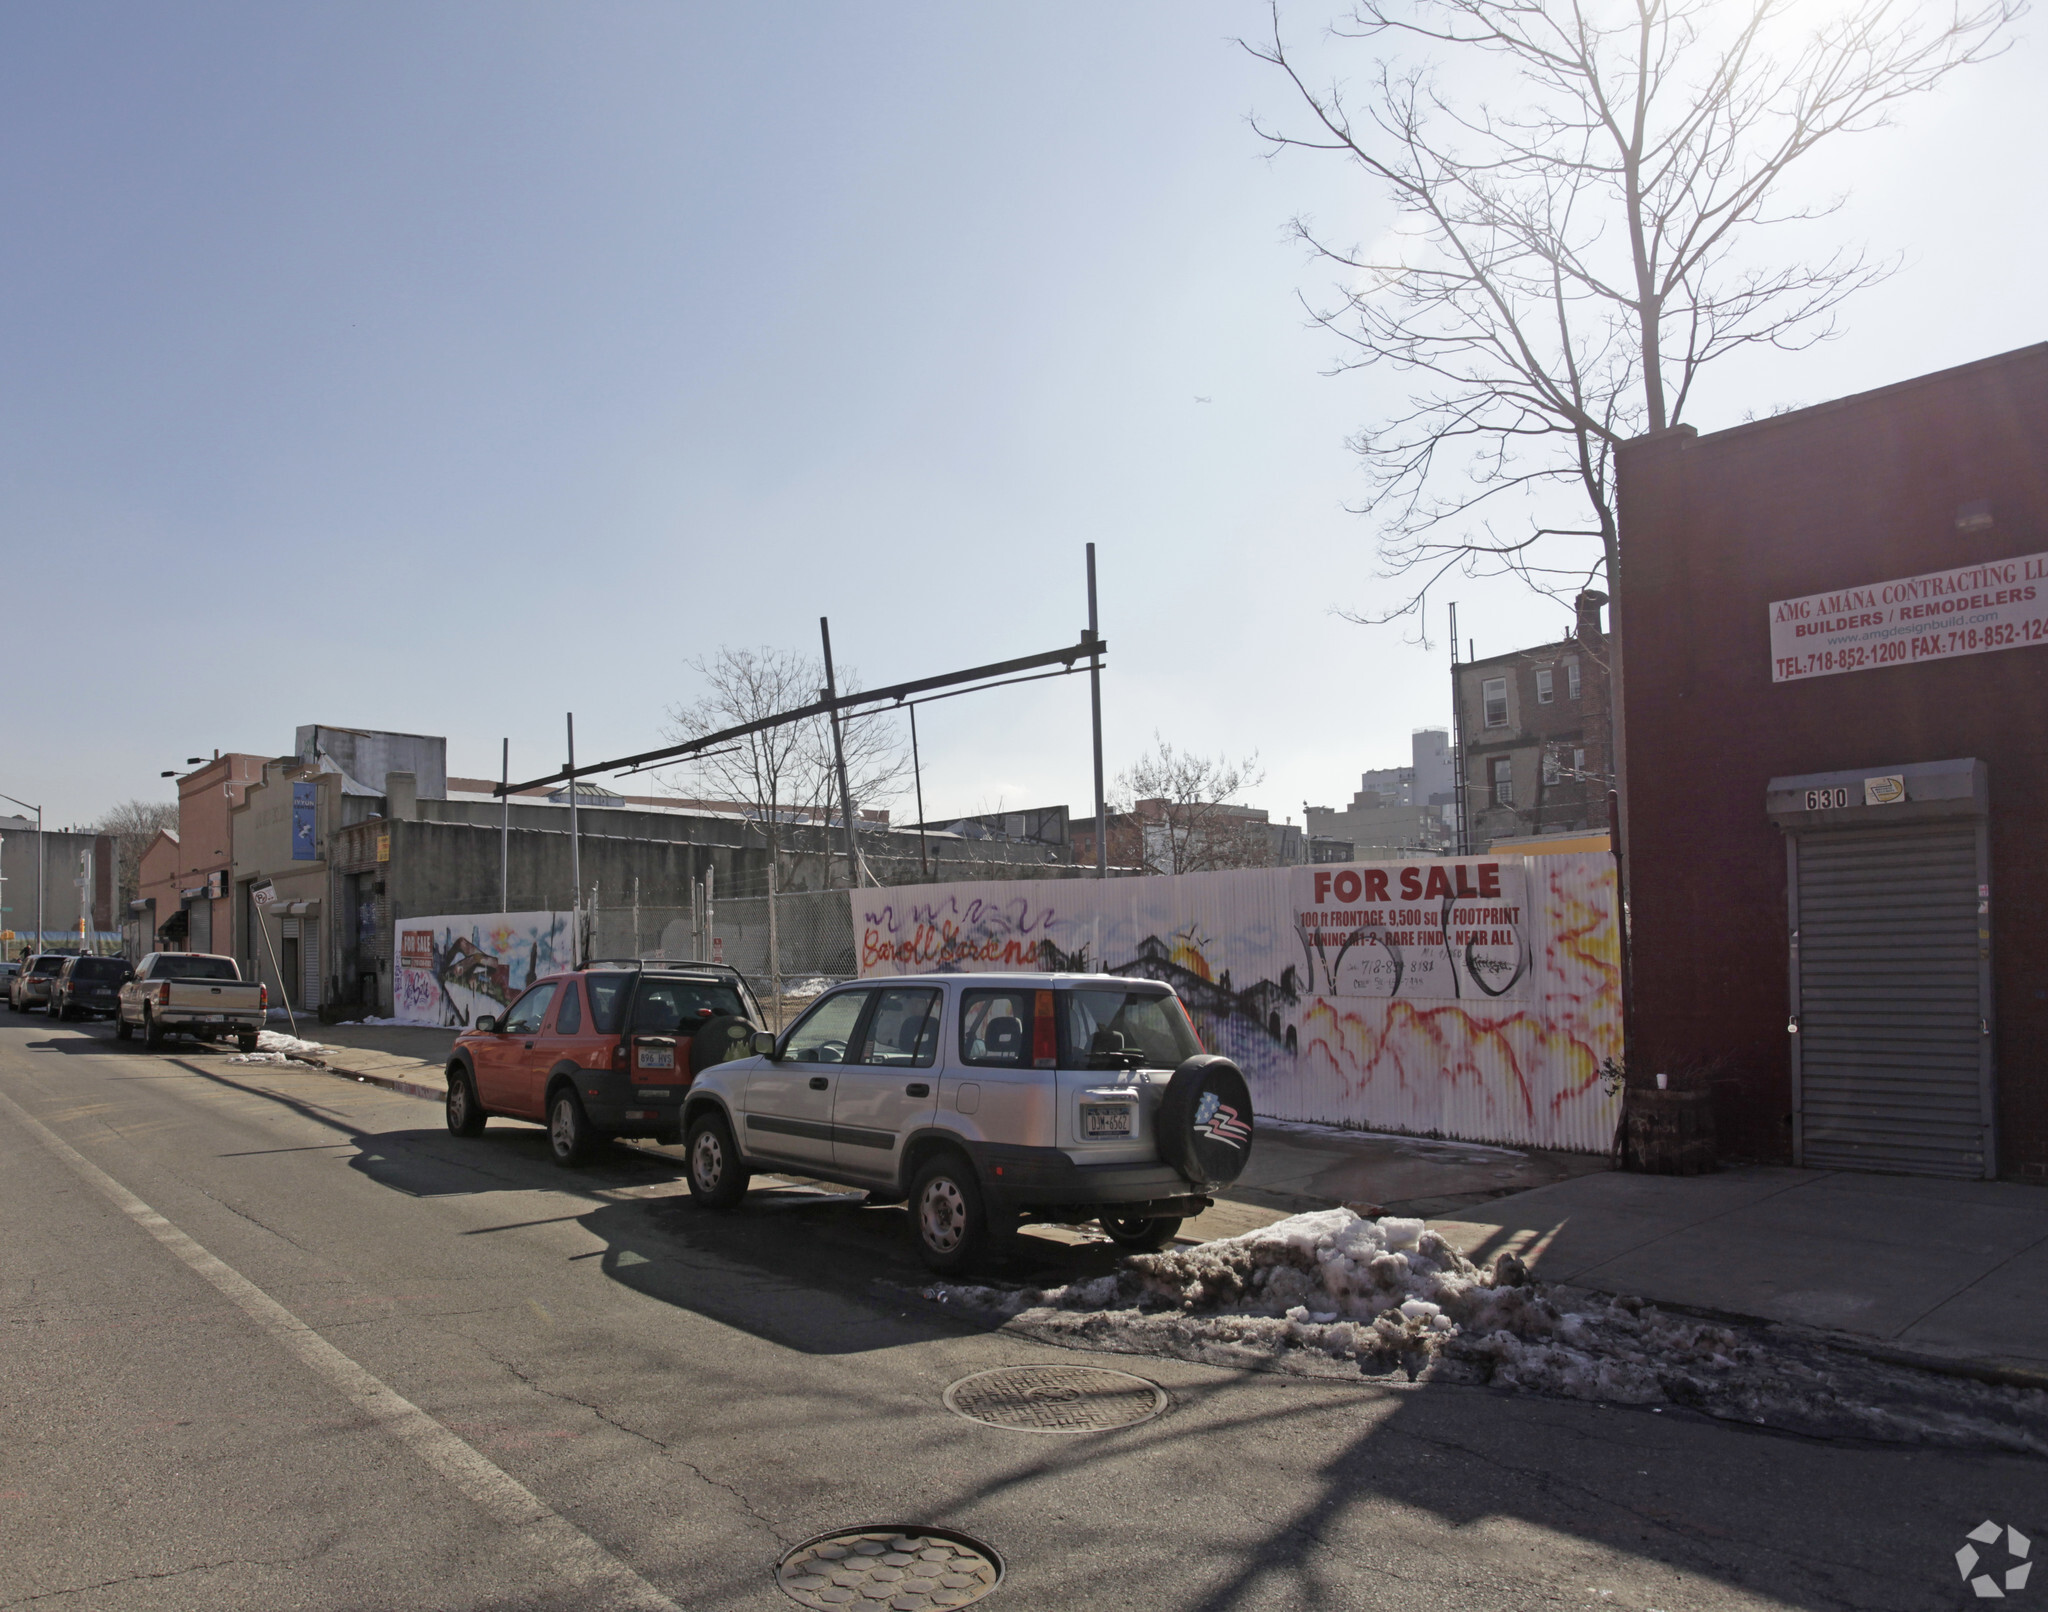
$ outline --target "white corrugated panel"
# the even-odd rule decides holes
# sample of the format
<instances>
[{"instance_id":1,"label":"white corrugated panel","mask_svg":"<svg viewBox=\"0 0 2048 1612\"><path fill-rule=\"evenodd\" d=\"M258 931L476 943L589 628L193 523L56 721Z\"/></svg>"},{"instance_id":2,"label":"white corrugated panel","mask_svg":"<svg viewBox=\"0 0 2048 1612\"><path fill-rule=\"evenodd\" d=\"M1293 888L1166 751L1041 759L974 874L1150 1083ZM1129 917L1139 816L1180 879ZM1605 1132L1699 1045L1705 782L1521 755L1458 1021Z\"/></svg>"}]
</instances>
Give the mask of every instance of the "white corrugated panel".
<instances>
[{"instance_id":1,"label":"white corrugated panel","mask_svg":"<svg viewBox=\"0 0 2048 1612\"><path fill-rule=\"evenodd\" d=\"M1261 1115L1483 1141L1595 1151L1610 1147L1620 1104L1599 1079L1603 1061L1621 1055L1620 979L1613 862L1605 855L1455 859L1251 870L1142 879L985 882L851 891L853 925L863 975L912 974L947 969L1104 971L1162 979L1182 994L1209 1045L1241 1063Z\"/></svg>"}]
</instances>

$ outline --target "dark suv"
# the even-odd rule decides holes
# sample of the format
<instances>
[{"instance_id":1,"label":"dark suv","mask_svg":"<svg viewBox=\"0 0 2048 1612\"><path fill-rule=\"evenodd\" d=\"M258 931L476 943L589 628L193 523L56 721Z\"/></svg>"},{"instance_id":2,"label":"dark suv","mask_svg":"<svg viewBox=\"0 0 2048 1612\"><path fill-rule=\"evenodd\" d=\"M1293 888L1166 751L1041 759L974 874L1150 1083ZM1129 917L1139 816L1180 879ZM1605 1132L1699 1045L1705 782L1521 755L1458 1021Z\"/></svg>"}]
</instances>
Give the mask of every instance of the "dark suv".
<instances>
[{"instance_id":1,"label":"dark suv","mask_svg":"<svg viewBox=\"0 0 2048 1612\"><path fill-rule=\"evenodd\" d=\"M571 1166L587 1162L600 1142L613 1137L649 1138L672 1143L682 1140L681 1100L698 1073L716 1063L746 1055L764 1019L758 1002L739 971L723 965L627 961L600 962L534 982L501 1016L484 1015L457 1037L447 1069L447 1125L456 1136L477 1136L490 1116L501 1116L545 1123L556 1161Z\"/></svg>"},{"instance_id":2,"label":"dark suv","mask_svg":"<svg viewBox=\"0 0 2048 1612\"><path fill-rule=\"evenodd\" d=\"M74 956L65 960L62 969L51 982L47 1011L54 1019L65 1020L115 1015L119 987L132 977L133 970L125 960L111 957Z\"/></svg>"},{"instance_id":3,"label":"dark suv","mask_svg":"<svg viewBox=\"0 0 2048 1612\"><path fill-rule=\"evenodd\" d=\"M27 1012L36 1006L48 1006L52 982L69 958L68 954L46 953L32 956L24 962L18 974L9 984L8 1005L13 1012Z\"/></svg>"}]
</instances>

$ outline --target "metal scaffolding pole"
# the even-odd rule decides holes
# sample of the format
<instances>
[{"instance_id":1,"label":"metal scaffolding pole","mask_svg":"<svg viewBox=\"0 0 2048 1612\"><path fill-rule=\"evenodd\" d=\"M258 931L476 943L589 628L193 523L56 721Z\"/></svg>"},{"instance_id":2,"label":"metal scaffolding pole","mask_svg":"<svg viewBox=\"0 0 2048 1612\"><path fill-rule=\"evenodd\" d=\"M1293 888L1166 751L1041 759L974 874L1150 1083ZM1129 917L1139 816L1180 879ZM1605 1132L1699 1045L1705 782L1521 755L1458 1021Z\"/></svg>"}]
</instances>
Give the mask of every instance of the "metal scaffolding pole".
<instances>
[{"instance_id":1,"label":"metal scaffolding pole","mask_svg":"<svg viewBox=\"0 0 2048 1612\"><path fill-rule=\"evenodd\" d=\"M1090 657L1090 683L1097 876L1107 878L1107 834L1100 684L1101 656L1098 648ZM1091 645L1100 646L1097 597L1095 545L1091 542L1086 545L1086 565L1088 624L1085 639Z\"/></svg>"},{"instance_id":2,"label":"metal scaffolding pole","mask_svg":"<svg viewBox=\"0 0 2048 1612\"><path fill-rule=\"evenodd\" d=\"M509 912L509 814L511 798L507 792L503 797L503 810L501 826L501 854L500 913ZM501 785L509 783L509 736L502 741L501 768Z\"/></svg>"},{"instance_id":3,"label":"metal scaffolding pole","mask_svg":"<svg viewBox=\"0 0 2048 1612\"><path fill-rule=\"evenodd\" d=\"M584 946L582 916L582 891L580 883L580 854L573 713L567 713L567 766L569 791L572 887L572 923L574 927L572 942L572 958L578 967L584 960Z\"/></svg>"},{"instance_id":4,"label":"metal scaffolding pole","mask_svg":"<svg viewBox=\"0 0 2048 1612\"><path fill-rule=\"evenodd\" d=\"M838 698L828 618L820 617L824 667L827 681L826 694L834 757L841 799L844 836L848 868L849 887L857 887L861 882L861 868L854 811L843 747L837 705Z\"/></svg>"}]
</instances>

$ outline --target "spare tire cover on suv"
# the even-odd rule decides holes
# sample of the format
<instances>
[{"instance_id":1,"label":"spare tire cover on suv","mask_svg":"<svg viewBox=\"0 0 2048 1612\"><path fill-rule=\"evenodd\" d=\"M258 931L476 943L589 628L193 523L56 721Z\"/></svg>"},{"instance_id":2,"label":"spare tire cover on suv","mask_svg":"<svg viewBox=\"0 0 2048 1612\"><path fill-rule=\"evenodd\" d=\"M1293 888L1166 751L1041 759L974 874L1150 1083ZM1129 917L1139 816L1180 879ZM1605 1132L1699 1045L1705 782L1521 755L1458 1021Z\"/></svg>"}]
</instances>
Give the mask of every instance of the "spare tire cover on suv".
<instances>
[{"instance_id":1,"label":"spare tire cover on suv","mask_svg":"<svg viewBox=\"0 0 2048 1612\"><path fill-rule=\"evenodd\" d=\"M753 1026L744 1018L732 1015L720 1015L704 1021L691 1034L689 1040L689 1071L693 1077L715 1064L750 1055Z\"/></svg>"},{"instance_id":2,"label":"spare tire cover on suv","mask_svg":"<svg viewBox=\"0 0 2048 1612\"><path fill-rule=\"evenodd\" d=\"M1235 1180L1247 1162L1253 1135L1253 1116L1247 1083L1237 1065L1225 1056L1205 1054L1186 1059L1173 1074L1156 1114L1159 1156L1199 1186L1223 1186Z\"/></svg>"}]
</instances>

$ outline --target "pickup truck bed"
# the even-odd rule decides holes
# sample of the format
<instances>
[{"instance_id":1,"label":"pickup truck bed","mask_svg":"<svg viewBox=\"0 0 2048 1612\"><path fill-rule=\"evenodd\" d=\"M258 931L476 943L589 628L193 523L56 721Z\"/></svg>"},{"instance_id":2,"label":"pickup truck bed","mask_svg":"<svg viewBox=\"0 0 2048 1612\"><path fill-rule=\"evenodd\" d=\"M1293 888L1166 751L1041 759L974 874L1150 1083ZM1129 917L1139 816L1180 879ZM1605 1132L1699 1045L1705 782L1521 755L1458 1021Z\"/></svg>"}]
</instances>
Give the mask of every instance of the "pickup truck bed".
<instances>
[{"instance_id":1,"label":"pickup truck bed","mask_svg":"<svg viewBox=\"0 0 2048 1612\"><path fill-rule=\"evenodd\" d=\"M116 1036L124 1040L139 1032L148 1046L157 1048L171 1035L210 1039L236 1038L244 1050L253 1050L267 1016L267 989L259 983L241 981L234 959L206 954L154 953L142 960L135 978L122 987L115 1016Z\"/></svg>"}]
</instances>

